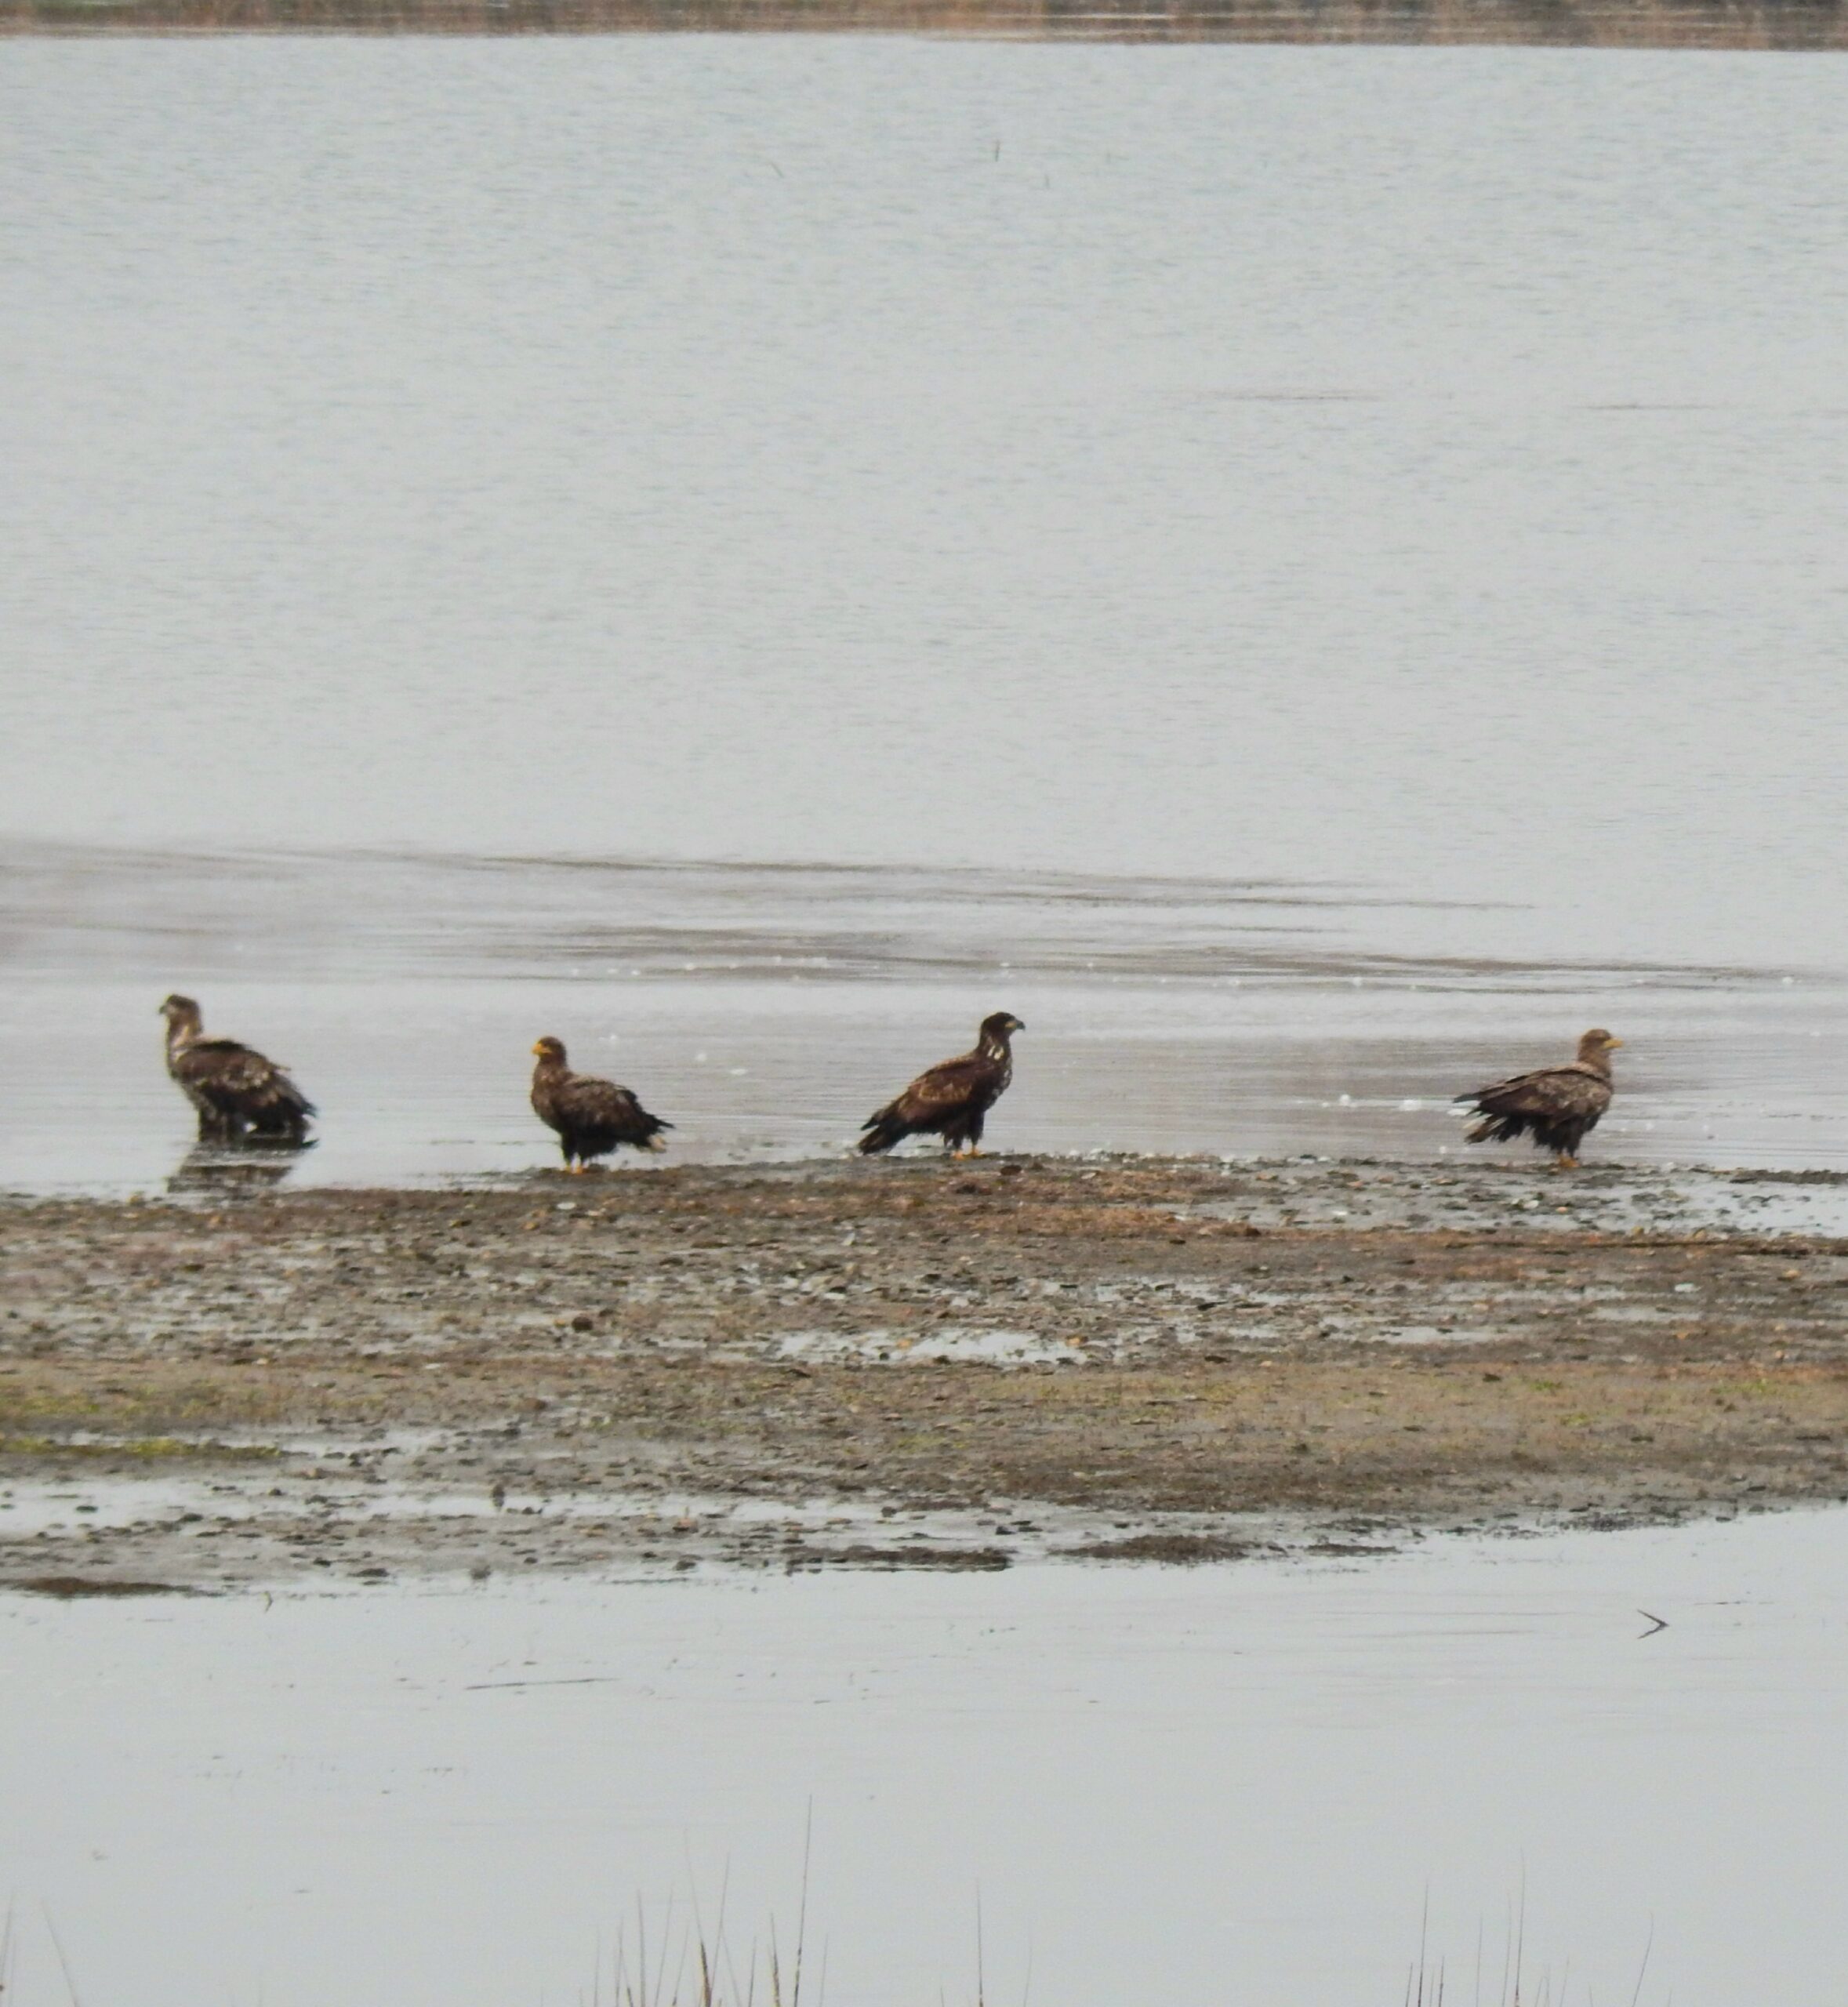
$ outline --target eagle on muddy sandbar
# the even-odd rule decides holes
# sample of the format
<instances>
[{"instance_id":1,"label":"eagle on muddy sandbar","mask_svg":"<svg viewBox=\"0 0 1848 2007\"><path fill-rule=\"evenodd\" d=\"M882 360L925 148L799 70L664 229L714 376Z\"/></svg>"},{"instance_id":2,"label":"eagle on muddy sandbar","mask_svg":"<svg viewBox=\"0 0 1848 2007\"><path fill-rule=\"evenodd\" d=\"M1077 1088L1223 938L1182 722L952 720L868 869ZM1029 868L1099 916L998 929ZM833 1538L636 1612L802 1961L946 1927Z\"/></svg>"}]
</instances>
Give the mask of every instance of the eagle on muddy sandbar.
<instances>
[{"instance_id":1,"label":"eagle on muddy sandbar","mask_svg":"<svg viewBox=\"0 0 1848 2007\"><path fill-rule=\"evenodd\" d=\"M568 1069L565 1047L557 1038L548 1036L539 1039L531 1050L536 1058L531 1090L531 1104L540 1120L557 1133L566 1168L575 1173L589 1169L593 1159L609 1154L623 1145L655 1152L666 1149L659 1134L674 1126L648 1112L630 1089L601 1078L576 1073Z\"/></svg>"},{"instance_id":2,"label":"eagle on muddy sandbar","mask_svg":"<svg viewBox=\"0 0 1848 2007\"><path fill-rule=\"evenodd\" d=\"M190 996L172 993L164 1001L158 1013L166 1020L165 1054L168 1072L197 1111L200 1142L223 1145L246 1141L302 1146L307 1141L307 1123L317 1112L284 1069L236 1040L205 1035L200 1005Z\"/></svg>"},{"instance_id":3,"label":"eagle on muddy sandbar","mask_svg":"<svg viewBox=\"0 0 1848 2007\"><path fill-rule=\"evenodd\" d=\"M956 1155L977 1155L986 1114L1011 1081L1011 1035L1026 1028L1023 1022L1008 1012L997 1012L982 1021L975 1047L970 1051L928 1069L864 1123L858 1148L864 1154L885 1153L909 1134L936 1134Z\"/></svg>"},{"instance_id":4,"label":"eagle on muddy sandbar","mask_svg":"<svg viewBox=\"0 0 1848 2007\"><path fill-rule=\"evenodd\" d=\"M1535 1145L1554 1152L1556 1168L1576 1168L1581 1139L1595 1127L1611 1103L1614 1089L1609 1054L1622 1043L1606 1029L1593 1028L1581 1036L1574 1062L1526 1073L1455 1098L1479 1117L1466 1133L1467 1141L1507 1141L1530 1134Z\"/></svg>"}]
</instances>

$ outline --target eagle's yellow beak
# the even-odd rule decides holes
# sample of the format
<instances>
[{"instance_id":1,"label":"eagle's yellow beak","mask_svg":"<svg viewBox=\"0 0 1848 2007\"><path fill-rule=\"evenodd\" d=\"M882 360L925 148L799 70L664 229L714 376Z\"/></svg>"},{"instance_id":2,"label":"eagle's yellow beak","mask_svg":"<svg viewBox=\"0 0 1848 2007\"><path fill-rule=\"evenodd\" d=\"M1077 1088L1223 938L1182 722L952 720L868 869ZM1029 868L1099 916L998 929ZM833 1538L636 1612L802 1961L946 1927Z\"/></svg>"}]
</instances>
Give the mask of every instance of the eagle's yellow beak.
<instances>
[{"instance_id":1,"label":"eagle's yellow beak","mask_svg":"<svg viewBox=\"0 0 1848 2007\"><path fill-rule=\"evenodd\" d=\"M1610 1049L1615 1049L1622 1046L1625 1042L1621 1039L1613 1037L1607 1042Z\"/></svg>"},{"instance_id":2,"label":"eagle's yellow beak","mask_svg":"<svg viewBox=\"0 0 1848 2007\"><path fill-rule=\"evenodd\" d=\"M535 1043L530 1049L532 1056L543 1056L543 1041Z\"/></svg>"}]
</instances>

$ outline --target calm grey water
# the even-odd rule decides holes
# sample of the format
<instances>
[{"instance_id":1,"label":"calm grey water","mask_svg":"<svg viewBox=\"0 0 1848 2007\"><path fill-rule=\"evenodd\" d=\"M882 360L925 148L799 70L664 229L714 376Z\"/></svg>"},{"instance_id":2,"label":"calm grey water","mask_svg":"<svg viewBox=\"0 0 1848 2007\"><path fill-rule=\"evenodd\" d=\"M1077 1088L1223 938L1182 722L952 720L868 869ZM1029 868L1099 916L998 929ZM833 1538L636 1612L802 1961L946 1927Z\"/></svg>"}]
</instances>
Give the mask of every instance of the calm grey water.
<instances>
[{"instance_id":1,"label":"calm grey water","mask_svg":"<svg viewBox=\"0 0 1848 2007\"><path fill-rule=\"evenodd\" d=\"M1001 994L1036 1026L1010 1112L1018 1144L1429 1151L1453 1134L1414 1104L1563 1048L1595 1016L1630 1036L1621 1149L1761 1163L1848 1162L1840 1002L1848 716L1841 470L1848 459L1848 133L1833 60L1499 49L1109 49L876 41L872 40L9 42L0 53L0 1181L145 1182L184 1147L183 1112L158 1073L151 1007L168 987L203 990L212 1018L297 1062L331 1118L310 1176L403 1176L529 1160L521 1077L535 1032L608 1047L705 1152L830 1145L913 1066L953 1050ZM746 982L667 985L667 961L730 960L739 931L841 948L839 902L814 875L548 879L455 866L442 890L413 855L891 867L857 884L852 981L770 960ZM44 862L74 846L85 919L46 928ZM694 1053L719 1051L775 1094L705 1093ZM44 1062L60 1034L86 1054L82 1086ZM316 876L274 858L342 853ZM1381 965L1412 998L1375 1004Z\"/></svg>"},{"instance_id":2,"label":"calm grey water","mask_svg":"<svg viewBox=\"0 0 1848 2007\"><path fill-rule=\"evenodd\" d=\"M689 1578L678 1585L494 1582L484 1588L71 1606L0 1596L0 1884L16 1904L17 2007L68 2007L48 1914L84 2001L508 2007L605 1998L618 1931L675 1966L692 1895L711 1923L722 1881L739 1963L775 1918L786 1949L798 1908L803 1827L813 1806L808 1999L825 1942L828 1999L888 2007L975 1999L978 1896L988 1999L1093 2007L1172 2001L1385 2007L1401 1999L1425 1910L1450 2000L1509 2001L1502 1962L1525 1890L1523 2001L1810 2007L1840 1996L1840 1833L1848 1762L1843 1595L1848 1519L1839 1511L1667 1532L1432 1544L1389 1562L1172 1570L1029 1567L986 1578Z\"/></svg>"}]
</instances>

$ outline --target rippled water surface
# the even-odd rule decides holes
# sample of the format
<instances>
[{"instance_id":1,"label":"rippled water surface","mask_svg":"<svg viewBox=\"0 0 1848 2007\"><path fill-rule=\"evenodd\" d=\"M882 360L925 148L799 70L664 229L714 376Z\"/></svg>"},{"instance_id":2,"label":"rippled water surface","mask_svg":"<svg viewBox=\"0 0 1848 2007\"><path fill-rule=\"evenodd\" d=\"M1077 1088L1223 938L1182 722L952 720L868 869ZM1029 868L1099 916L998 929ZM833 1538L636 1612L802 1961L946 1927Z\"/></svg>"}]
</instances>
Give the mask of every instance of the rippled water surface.
<instances>
[{"instance_id":1,"label":"rippled water surface","mask_svg":"<svg viewBox=\"0 0 1848 2007\"><path fill-rule=\"evenodd\" d=\"M993 1148L1438 1157L1462 1145L1453 1094L1505 1070L1564 1054L1578 1027L1597 1019L1622 1027L1619 1099L1590 1148L1613 1161L1848 1168L1848 1045L1837 982L1734 969L1500 961L1460 954L1468 913L1379 903L1336 888L882 869L652 866L455 859L105 854L15 845L0 881L12 980L0 997L0 1187L201 1189L240 1168L189 1154L193 1117L162 1069L158 1000L177 981L206 998L209 1021L293 1066L322 1111L317 1147L253 1167L301 1182L395 1181L525 1171L557 1160L526 1100L534 1037L561 1035L576 1065L629 1081L674 1127L668 1160L786 1158L849 1149L860 1121L921 1065L965 1047L982 1014L1003 1001L1023 1018L1015 1084L989 1125Z\"/></svg>"},{"instance_id":2,"label":"rippled water surface","mask_svg":"<svg viewBox=\"0 0 1848 2007\"><path fill-rule=\"evenodd\" d=\"M1491 1069L1543 1059L1599 1017L1629 1036L1621 1148L1775 1163L1848 1160L1839 1004L1848 716L1841 468L1848 463L1848 136L1832 60L1498 49L1108 49L838 39L9 43L1 64L0 733L1 1180L144 1180L184 1142L151 1035L161 993L202 990L211 1019L296 1062L331 1116L315 1175L399 1175L522 1161L525 1047L549 1028L670 1104L682 1149L831 1145L915 1065L957 1048L993 1002L1029 1018L1011 1138L1060 1146L1429 1149L1450 1131L1400 1121ZM632 860L862 867L862 873L616 870ZM470 859L569 856L606 869L485 868ZM73 885L70 913L46 913L48 855Z\"/></svg>"}]
</instances>

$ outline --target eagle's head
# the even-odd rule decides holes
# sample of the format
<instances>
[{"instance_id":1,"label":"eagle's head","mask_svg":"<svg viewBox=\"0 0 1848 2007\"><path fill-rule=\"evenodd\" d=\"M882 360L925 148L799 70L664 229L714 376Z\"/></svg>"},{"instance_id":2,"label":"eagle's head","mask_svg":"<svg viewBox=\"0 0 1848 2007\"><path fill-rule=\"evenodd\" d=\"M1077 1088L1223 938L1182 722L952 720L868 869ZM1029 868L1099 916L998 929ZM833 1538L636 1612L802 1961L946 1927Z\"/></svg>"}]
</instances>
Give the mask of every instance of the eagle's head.
<instances>
[{"instance_id":1,"label":"eagle's head","mask_svg":"<svg viewBox=\"0 0 1848 2007\"><path fill-rule=\"evenodd\" d=\"M539 1039L531 1049L533 1054L543 1062L564 1065L566 1060L566 1050L562 1042L555 1036L546 1036Z\"/></svg>"},{"instance_id":2,"label":"eagle's head","mask_svg":"<svg viewBox=\"0 0 1848 2007\"><path fill-rule=\"evenodd\" d=\"M171 1030L186 1025L198 1025L202 1021L201 1007L194 999L177 993L168 995L159 1008L158 1014L164 1018Z\"/></svg>"},{"instance_id":3,"label":"eagle's head","mask_svg":"<svg viewBox=\"0 0 1848 2007\"><path fill-rule=\"evenodd\" d=\"M1026 1029L1024 1022L1009 1013L1003 1011L991 1014L982 1022L980 1029L981 1037L986 1042L1004 1043L1013 1033Z\"/></svg>"},{"instance_id":4,"label":"eagle's head","mask_svg":"<svg viewBox=\"0 0 1848 2007\"><path fill-rule=\"evenodd\" d=\"M1579 1041L1577 1057L1582 1062L1598 1066L1607 1066L1609 1053L1620 1047L1623 1042L1605 1029L1595 1028L1585 1033Z\"/></svg>"}]
</instances>

